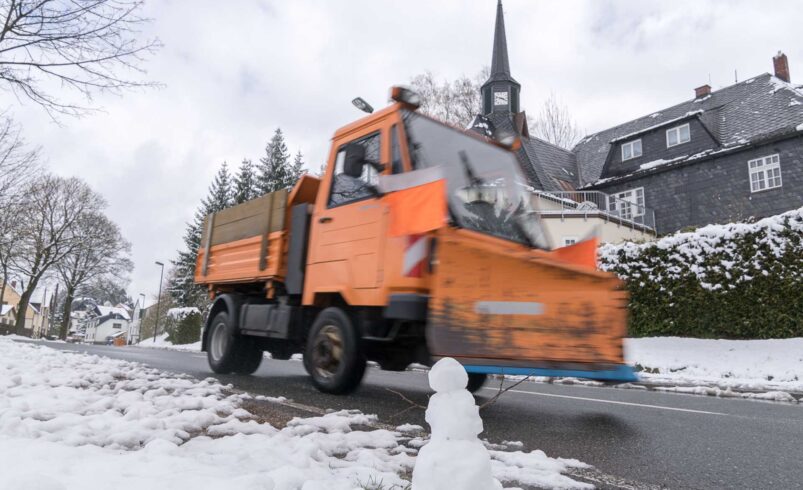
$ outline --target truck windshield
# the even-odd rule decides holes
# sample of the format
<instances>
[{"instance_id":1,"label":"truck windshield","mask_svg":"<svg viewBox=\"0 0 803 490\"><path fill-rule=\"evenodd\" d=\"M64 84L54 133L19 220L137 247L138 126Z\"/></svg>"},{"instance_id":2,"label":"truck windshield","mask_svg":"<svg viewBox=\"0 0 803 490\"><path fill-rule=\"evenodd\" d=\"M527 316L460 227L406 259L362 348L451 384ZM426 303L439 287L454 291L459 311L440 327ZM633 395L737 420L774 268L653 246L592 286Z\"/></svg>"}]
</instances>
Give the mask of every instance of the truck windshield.
<instances>
[{"instance_id":1,"label":"truck windshield","mask_svg":"<svg viewBox=\"0 0 803 490\"><path fill-rule=\"evenodd\" d=\"M412 111L404 111L403 115L413 168L419 169L439 166L443 167L447 181L450 214L458 226L539 248L548 248L542 229L531 207L528 186L513 153L486 142Z\"/></svg>"}]
</instances>

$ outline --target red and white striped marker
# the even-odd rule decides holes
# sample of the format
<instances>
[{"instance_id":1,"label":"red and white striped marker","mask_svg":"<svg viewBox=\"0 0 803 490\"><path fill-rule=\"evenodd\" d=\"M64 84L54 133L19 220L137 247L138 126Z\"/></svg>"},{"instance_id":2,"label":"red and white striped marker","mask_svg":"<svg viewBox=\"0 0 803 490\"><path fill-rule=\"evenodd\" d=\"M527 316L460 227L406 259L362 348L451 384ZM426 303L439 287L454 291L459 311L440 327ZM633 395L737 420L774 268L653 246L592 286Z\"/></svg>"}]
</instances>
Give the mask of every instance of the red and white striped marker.
<instances>
[{"instance_id":1,"label":"red and white striped marker","mask_svg":"<svg viewBox=\"0 0 803 490\"><path fill-rule=\"evenodd\" d=\"M403 259L402 271L402 275L406 277L422 277L428 256L428 237L422 233L417 235L410 235L406 236L407 242Z\"/></svg>"}]
</instances>

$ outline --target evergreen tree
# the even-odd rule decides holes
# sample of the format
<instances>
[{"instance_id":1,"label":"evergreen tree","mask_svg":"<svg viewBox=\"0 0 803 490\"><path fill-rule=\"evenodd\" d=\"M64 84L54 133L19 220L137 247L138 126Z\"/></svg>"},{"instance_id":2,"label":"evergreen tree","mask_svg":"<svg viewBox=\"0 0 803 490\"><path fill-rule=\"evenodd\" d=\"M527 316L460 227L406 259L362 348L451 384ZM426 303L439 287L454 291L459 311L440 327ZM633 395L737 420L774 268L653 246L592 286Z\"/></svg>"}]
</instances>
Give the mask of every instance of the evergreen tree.
<instances>
[{"instance_id":1,"label":"evergreen tree","mask_svg":"<svg viewBox=\"0 0 803 490\"><path fill-rule=\"evenodd\" d=\"M239 204L247 201L253 199L258 196L256 185L256 178L253 165L251 159L243 159L238 173L235 179L233 193L234 204Z\"/></svg>"},{"instance_id":2,"label":"evergreen tree","mask_svg":"<svg viewBox=\"0 0 803 490\"><path fill-rule=\"evenodd\" d=\"M290 174L292 178L292 183L289 185L294 185L297 180L305 173L304 166L303 157L302 153L299 148L296 154L293 164L290 170Z\"/></svg>"},{"instance_id":3,"label":"evergreen tree","mask_svg":"<svg viewBox=\"0 0 803 490\"><path fill-rule=\"evenodd\" d=\"M264 194L282 189L290 186L295 182L290 172L290 156L281 129L277 128L272 138L266 147L266 155L260 159L259 171L257 179L257 189L260 194Z\"/></svg>"},{"instance_id":4,"label":"evergreen tree","mask_svg":"<svg viewBox=\"0 0 803 490\"><path fill-rule=\"evenodd\" d=\"M233 202L233 194L232 183L227 165L224 161L209 188L207 197L203 199L200 206L196 211L193 221L188 223L183 239L185 246L184 251L179 251L177 259L173 261L174 270L168 285L168 290L178 306L195 306L203 309L206 301L205 290L194 283L194 275L198 249L200 248L204 220L206 216L230 206Z\"/></svg>"}]
</instances>

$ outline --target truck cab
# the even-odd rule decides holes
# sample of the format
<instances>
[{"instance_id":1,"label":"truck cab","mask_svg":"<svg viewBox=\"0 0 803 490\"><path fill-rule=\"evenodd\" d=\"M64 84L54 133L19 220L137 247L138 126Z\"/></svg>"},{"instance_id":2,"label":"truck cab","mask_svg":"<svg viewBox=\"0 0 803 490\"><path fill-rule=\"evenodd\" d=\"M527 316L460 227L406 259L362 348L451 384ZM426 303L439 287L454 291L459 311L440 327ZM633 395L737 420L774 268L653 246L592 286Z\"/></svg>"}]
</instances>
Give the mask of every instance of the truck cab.
<instances>
[{"instance_id":1,"label":"truck cab","mask_svg":"<svg viewBox=\"0 0 803 490\"><path fill-rule=\"evenodd\" d=\"M623 364L622 341L625 331L627 298L616 278L594 268L595 243L580 244L558 254L548 251L548 243L531 208L529 190L514 153L496 141L443 124L416 111L416 94L394 87L394 104L336 131L323 177L304 176L289 193L274 193L207 218L196 270L196 282L206 285L214 302L202 338L213 371L249 373L256 371L265 350L282 359L299 352L316 388L329 393L346 393L358 387L368 360L376 361L382 369L402 370L412 363L428 364L444 356L454 357L469 370L471 388L478 389L488 374L571 375L616 382L634 380L633 371Z\"/></svg>"}]
</instances>

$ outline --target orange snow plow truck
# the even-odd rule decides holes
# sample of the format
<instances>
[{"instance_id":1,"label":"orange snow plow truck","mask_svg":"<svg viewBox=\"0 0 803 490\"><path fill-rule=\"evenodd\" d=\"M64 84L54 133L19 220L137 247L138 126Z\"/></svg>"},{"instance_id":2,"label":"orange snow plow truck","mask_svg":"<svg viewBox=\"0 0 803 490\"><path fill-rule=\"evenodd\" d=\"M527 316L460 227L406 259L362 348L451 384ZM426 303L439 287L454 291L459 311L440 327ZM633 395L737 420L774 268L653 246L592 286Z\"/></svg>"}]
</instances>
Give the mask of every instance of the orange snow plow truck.
<instances>
[{"instance_id":1,"label":"orange snow plow truck","mask_svg":"<svg viewBox=\"0 0 803 490\"><path fill-rule=\"evenodd\" d=\"M194 280L207 287L213 304L203 331L202 348L214 373L255 373L266 350L279 360L303 353L303 365L319 391L345 394L358 387L370 359L386 370L403 370L412 363L430 364L445 356L456 358L468 370L471 390L479 389L489 374L569 376L612 382L634 381L636 376L623 360L627 297L617 277L596 269L596 239L551 251L530 204L530 193L512 148L494 140L452 128L417 112L417 94L394 86L391 105L336 131L323 177L303 176L291 190L280 190L206 217Z\"/></svg>"}]
</instances>

